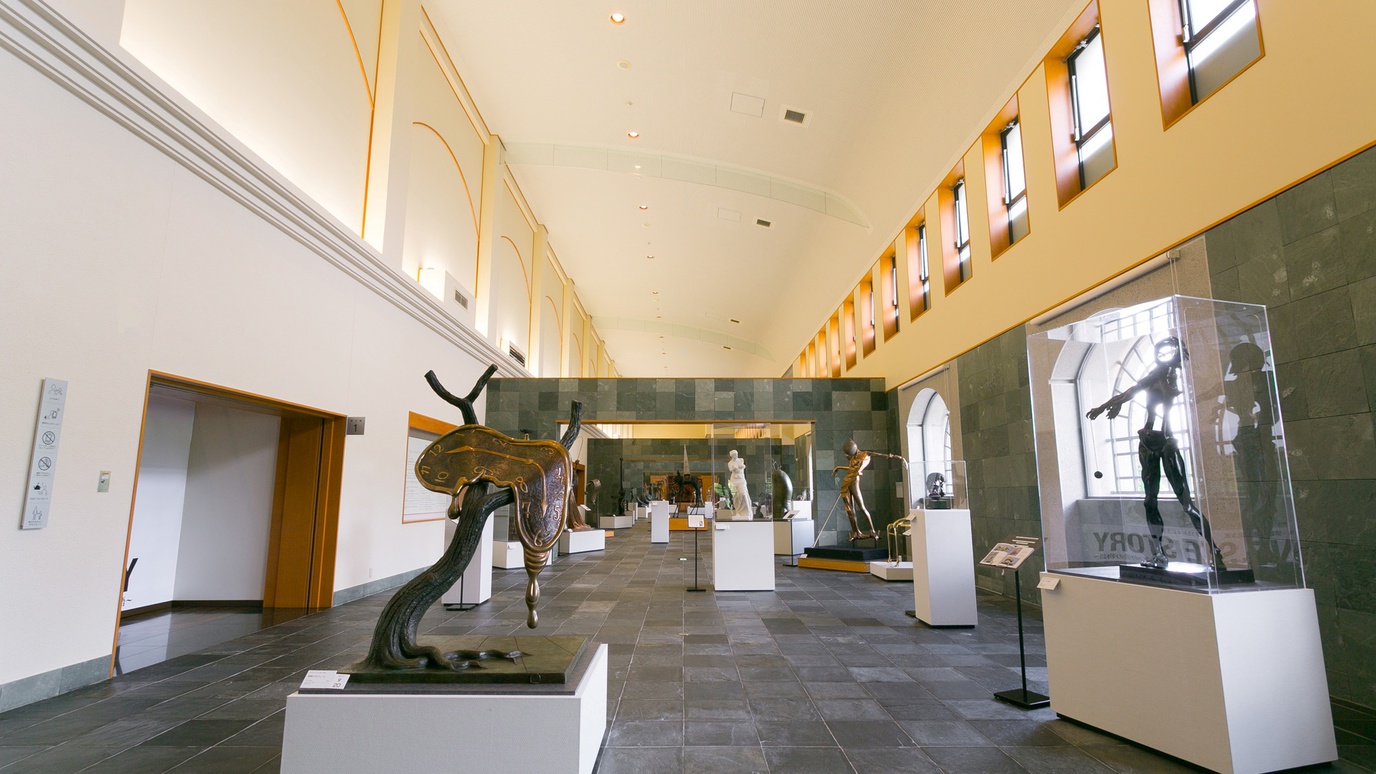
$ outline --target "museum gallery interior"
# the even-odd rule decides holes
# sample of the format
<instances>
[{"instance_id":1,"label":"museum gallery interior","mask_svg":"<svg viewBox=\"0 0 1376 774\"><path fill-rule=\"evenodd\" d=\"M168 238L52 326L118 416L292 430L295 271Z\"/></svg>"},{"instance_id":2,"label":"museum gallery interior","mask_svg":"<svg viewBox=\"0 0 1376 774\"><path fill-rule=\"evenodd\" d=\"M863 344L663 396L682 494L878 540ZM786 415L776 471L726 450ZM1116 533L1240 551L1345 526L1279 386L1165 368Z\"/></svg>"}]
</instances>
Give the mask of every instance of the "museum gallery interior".
<instances>
[{"instance_id":1,"label":"museum gallery interior","mask_svg":"<svg viewBox=\"0 0 1376 774\"><path fill-rule=\"evenodd\" d=\"M1360 0L737 1L587 3L529 0L0 0L0 288L1 499L11 521L0 538L0 772L1169 772L1376 771L1376 47L1376 5Z\"/></svg>"}]
</instances>

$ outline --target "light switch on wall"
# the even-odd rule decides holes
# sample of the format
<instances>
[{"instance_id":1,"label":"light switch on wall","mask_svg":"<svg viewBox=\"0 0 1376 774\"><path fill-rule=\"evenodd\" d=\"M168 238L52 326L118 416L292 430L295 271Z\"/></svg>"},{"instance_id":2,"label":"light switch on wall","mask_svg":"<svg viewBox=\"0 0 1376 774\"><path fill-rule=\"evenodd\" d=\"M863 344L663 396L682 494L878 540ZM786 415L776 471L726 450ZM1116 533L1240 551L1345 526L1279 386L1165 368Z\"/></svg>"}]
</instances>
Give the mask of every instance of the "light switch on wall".
<instances>
[{"instance_id":1,"label":"light switch on wall","mask_svg":"<svg viewBox=\"0 0 1376 774\"><path fill-rule=\"evenodd\" d=\"M111 475L111 471L101 471L98 478L97 493L107 493L109 490Z\"/></svg>"}]
</instances>

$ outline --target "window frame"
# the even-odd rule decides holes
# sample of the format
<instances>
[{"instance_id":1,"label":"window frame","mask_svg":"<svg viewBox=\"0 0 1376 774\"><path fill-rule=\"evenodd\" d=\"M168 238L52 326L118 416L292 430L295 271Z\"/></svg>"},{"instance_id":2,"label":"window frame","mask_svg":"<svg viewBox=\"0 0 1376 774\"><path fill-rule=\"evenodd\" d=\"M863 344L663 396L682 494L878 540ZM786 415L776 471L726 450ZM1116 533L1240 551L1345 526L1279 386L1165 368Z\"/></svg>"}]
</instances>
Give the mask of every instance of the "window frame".
<instances>
[{"instance_id":1,"label":"window frame","mask_svg":"<svg viewBox=\"0 0 1376 774\"><path fill-rule=\"evenodd\" d=\"M1016 217L1013 210L1021 203L1025 215L1027 205L1026 198L1027 193L1025 159L1022 154L1022 142L1020 118L1015 116L999 134L1004 187L1003 199L1006 217L1009 245L1015 243L1022 237L1015 233ZM1016 195L1013 194L1013 173L1009 150L1010 146L1009 137L1015 130L1017 134L1019 166L1017 171L1020 179L1020 189Z\"/></svg>"},{"instance_id":2,"label":"window frame","mask_svg":"<svg viewBox=\"0 0 1376 774\"><path fill-rule=\"evenodd\" d=\"M963 175L952 184L954 235L953 244L955 251L959 281L963 283L971 278L971 238L969 220L968 186Z\"/></svg>"},{"instance_id":3,"label":"window frame","mask_svg":"<svg viewBox=\"0 0 1376 774\"><path fill-rule=\"evenodd\" d=\"M1260 46L1259 25L1255 25L1255 20L1258 14L1255 0L1233 0L1217 15L1199 30L1194 30L1191 15L1191 5L1194 0L1177 0L1181 28L1180 43L1184 51L1191 106L1198 104L1205 98L1222 86L1216 87L1204 95L1200 95L1197 82L1198 64L1194 58L1195 51L1245 7L1250 7ZM1238 72L1245 70L1248 65L1244 65Z\"/></svg>"},{"instance_id":4,"label":"window frame","mask_svg":"<svg viewBox=\"0 0 1376 774\"><path fill-rule=\"evenodd\" d=\"M1069 89L1071 104L1072 138L1075 145L1080 189L1084 190L1088 187L1085 174L1085 147L1095 140L1106 128L1110 133L1108 141L1112 142L1112 115L1111 104L1101 119L1087 129L1083 125L1083 117L1081 113L1081 97L1077 72L1077 60L1095 41L1099 41L1100 50L1105 53L1105 96L1108 103L1107 74L1107 60L1102 41L1101 24L1096 23L1088 35L1080 40L1065 61L1070 81Z\"/></svg>"}]
</instances>

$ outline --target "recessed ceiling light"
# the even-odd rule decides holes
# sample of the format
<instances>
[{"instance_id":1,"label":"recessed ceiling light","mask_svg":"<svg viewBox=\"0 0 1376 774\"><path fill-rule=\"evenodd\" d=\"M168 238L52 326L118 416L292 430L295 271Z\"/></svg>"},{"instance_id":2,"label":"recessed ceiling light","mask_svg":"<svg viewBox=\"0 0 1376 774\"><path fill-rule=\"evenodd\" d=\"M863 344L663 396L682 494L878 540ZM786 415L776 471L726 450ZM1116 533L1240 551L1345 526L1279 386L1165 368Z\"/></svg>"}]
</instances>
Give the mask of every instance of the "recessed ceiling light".
<instances>
[{"instance_id":1,"label":"recessed ceiling light","mask_svg":"<svg viewBox=\"0 0 1376 774\"><path fill-rule=\"evenodd\" d=\"M640 136L639 132L635 130L627 131L627 136L632 139L636 139Z\"/></svg>"},{"instance_id":2,"label":"recessed ceiling light","mask_svg":"<svg viewBox=\"0 0 1376 774\"><path fill-rule=\"evenodd\" d=\"M658 295L659 291L655 290L652 290L651 293L653 295Z\"/></svg>"},{"instance_id":3,"label":"recessed ceiling light","mask_svg":"<svg viewBox=\"0 0 1376 774\"><path fill-rule=\"evenodd\" d=\"M638 206L641 211L648 210L648 205L644 204Z\"/></svg>"},{"instance_id":4,"label":"recessed ceiling light","mask_svg":"<svg viewBox=\"0 0 1376 774\"><path fill-rule=\"evenodd\" d=\"M624 14L617 12L611 14L609 18L612 23L619 25L625 22L626 18Z\"/></svg>"},{"instance_id":5,"label":"recessed ceiling light","mask_svg":"<svg viewBox=\"0 0 1376 774\"><path fill-rule=\"evenodd\" d=\"M656 257L653 255L646 255L647 259L652 260Z\"/></svg>"},{"instance_id":6,"label":"recessed ceiling light","mask_svg":"<svg viewBox=\"0 0 1376 774\"><path fill-rule=\"evenodd\" d=\"M624 71L631 69L632 65L629 61L624 59L616 61L616 66L620 69ZM631 101L627 101L628 106L634 103Z\"/></svg>"}]
</instances>

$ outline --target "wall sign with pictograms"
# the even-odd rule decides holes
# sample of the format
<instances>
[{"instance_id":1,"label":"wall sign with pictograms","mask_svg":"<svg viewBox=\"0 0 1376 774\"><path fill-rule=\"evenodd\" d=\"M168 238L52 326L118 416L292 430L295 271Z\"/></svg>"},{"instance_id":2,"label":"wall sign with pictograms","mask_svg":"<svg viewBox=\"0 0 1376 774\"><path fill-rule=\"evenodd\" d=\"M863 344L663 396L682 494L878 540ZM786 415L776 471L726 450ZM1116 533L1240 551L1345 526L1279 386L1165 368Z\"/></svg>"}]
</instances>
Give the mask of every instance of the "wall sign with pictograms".
<instances>
[{"instance_id":1,"label":"wall sign with pictograms","mask_svg":"<svg viewBox=\"0 0 1376 774\"><path fill-rule=\"evenodd\" d=\"M52 490L68 386L65 380L44 378L38 420L35 432L31 461L21 522L21 529L39 529L46 527L51 504Z\"/></svg>"}]
</instances>

